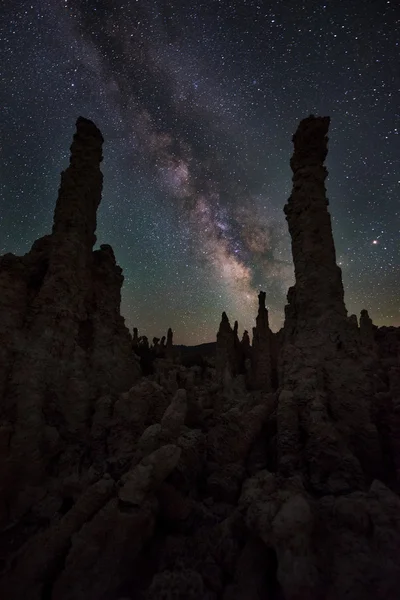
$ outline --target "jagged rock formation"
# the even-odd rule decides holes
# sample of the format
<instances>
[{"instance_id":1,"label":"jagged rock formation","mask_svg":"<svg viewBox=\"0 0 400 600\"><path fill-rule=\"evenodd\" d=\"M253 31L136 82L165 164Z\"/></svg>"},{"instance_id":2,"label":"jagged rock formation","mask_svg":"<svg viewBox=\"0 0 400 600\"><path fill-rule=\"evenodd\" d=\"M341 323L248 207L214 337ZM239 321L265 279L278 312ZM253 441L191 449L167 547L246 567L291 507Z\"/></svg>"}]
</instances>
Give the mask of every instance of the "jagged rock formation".
<instances>
[{"instance_id":1,"label":"jagged rock formation","mask_svg":"<svg viewBox=\"0 0 400 600\"><path fill-rule=\"evenodd\" d=\"M295 269L296 285L289 292L290 296L289 307L295 309L298 324L302 328L310 329L315 325L328 325L332 329L339 326L347 314L344 304L344 294L340 269L337 265L327 198L325 184L327 173L324 163L327 153L327 134L330 121L329 117L310 117L302 121L293 138L294 150L290 163L293 174L293 192L284 208L292 242L292 252Z\"/></svg>"},{"instance_id":2,"label":"jagged rock formation","mask_svg":"<svg viewBox=\"0 0 400 600\"><path fill-rule=\"evenodd\" d=\"M244 373L244 359L245 361L244 349L238 335L238 321L234 322L233 336L234 348L233 346L234 355L233 353L234 359L234 366L233 364L234 374L237 375Z\"/></svg>"},{"instance_id":3,"label":"jagged rock formation","mask_svg":"<svg viewBox=\"0 0 400 600\"><path fill-rule=\"evenodd\" d=\"M376 347L375 340L373 323L369 316L368 311L364 309L361 311L360 318L360 337L363 344L368 347L372 350Z\"/></svg>"},{"instance_id":4,"label":"jagged rock formation","mask_svg":"<svg viewBox=\"0 0 400 600\"><path fill-rule=\"evenodd\" d=\"M291 234L297 284L289 291L284 329L274 336L269 329L264 293L260 293L253 348L246 331L241 343L224 312L217 335L216 365L183 367L173 354L172 330L168 330L168 359L156 358L147 377L137 379L136 352L164 349L164 341L149 348L148 339L134 331L133 345L118 314L121 276L108 246L92 253L95 218L93 212L99 190L99 132L90 122L80 121L71 165L79 169L79 156L83 153L89 172L83 197L93 202L78 203L79 187L70 190L78 211L69 217L52 265L52 235L39 241L24 258L0 258L0 331L10 343L2 347L2 424L0 428L3 518L0 534L0 596L12 600L154 600L158 599L235 600L396 600L400 583L400 328L376 328L364 310L359 322L346 314L340 270L336 265L324 183L328 119L310 117L302 121L294 137L293 192L285 209ZM70 295L57 296L58 284L68 280ZM43 294L50 306L42 304L41 290L48 280L53 295ZM71 249L73 273L62 274ZM119 372L106 344L116 353Z\"/></svg>"},{"instance_id":5,"label":"jagged rock formation","mask_svg":"<svg viewBox=\"0 0 400 600\"><path fill-rule=\"evenodd\" d=\"M373 373L376 403L376 418L381 426L381 435L385 456L390 460L393 473L393 482L392 486L400 495L400 327L379 327L373 326L374 334L374 342L373 351L377 353L377 359L373 360Z\"/></svg>"},{"instance_id":6,"label":"jagged rock formation","mask_svg":"<svg viewBox=\"0 0 400 600\"><path fill-rule=\"evenodd\" d=\"M294 154L291 160L293 175L293 191L285 210L292 239L292 250L297 284L289 290L280 361L280 385L284 390L285 404L290 403L300 421L306 417L310 424L302 423L301 427L307 430L311 425L311 419L321 421L314 433L308 432L308 443L315 458L309 480L317 493L334 493L358 489L374 477L383 475L383 466L378 432L371 418L371 404L373 400L373 390L359 360L358 342L350 325L344 303L340 268L336 265L335 252L324 184L327 173L323 163L327 153L327 134L330 119L311 117L302 121L294 137ZM300 457L299 450L293 439L293 449L281 447L281 464L285 463L289 471L297 465ZM326 432L326 442L319 438L323 428ZM329 455L328 473L324 464ZM318 412L310 413L311 406ZM317 458L313 444L319 452Z\"/></svg>"},{"instance_id":7,"label":"jagged rock formation","mask_svg":"<svg viewBox=\"0 0 400 600\"><path fill-rule=\"evenodd\" d=\"M280 357L279 392L277 411L277 437L278 473L285 478L284 488L295 478L297 489L289 493L286 502L295 503L286 516L276 516L271 525L288 518L286 545L280 548L278 540L272 541L278 556L280 579L286 598L309 597L342 597L345 588L347 597L392 597L400 576L400 569L394 565L394 553L400 542L400 521L395 519L392 541L380 542L378 521L385 518L386 504L400 506L398 497L384 485L393 483L390 461L385 461L377 422L375 418L376 402L372 380L361 359L362 339L354 334L353 324L348 320L343 298L343 288L340 269L337 265L324 183L327 173L323 163L326 156L329 119L311 117L302 121L294 137L294 154L291 161L293 173L293 192L285 208L291 236L296 283L289 291ZM357 512L356 503L374 524L369 533L364 524L357 530L358 550L350 564L355 576L349 577L349 556L344 560L336 554L334 548L344 548L355 535L353 521ZM334 557L335 568L329 577L324 565L328 556ZM301 560L301 566L295 576L291 564ZM327 542L315 541L318 526L318 537L325 532ZM385 582L385 594L379 596L383 578ZM364 314L365 329L371 330ZM388 565L383 574L383 560ZM379 560L374 552L379 547ZM381 582L377 586L372 584L373 580Z\"/></svg>"},{"instance_id":8,"label":"jagged rock formation","mask_svg":"<svg viewBox=\"0 0 400 600\"><path fill-rule=\"evenodd\" d=\"M82 443L95 400L102 394L114 393L129 388L139 376L139 368L131 352L131 339L120 313L120 294L123 278L110 246L103 245L93 252L95 240L96 212L101 198L102 176L100 169L103 139L100 132L91 121L79 117L71 151L70 166L62 173L52 233L35 242L30 252L21 258L8 254L0 258L0 391L2 424L0 436L3 450L0 459L0 522L4 526L30 511L46 494L54 473L67 475L82 458Z\"/></svg>"},{"instance_id":9,"label":"jagged rock formation","mask_svg":"<svg viewBox=\"0 0 400 600\"><path fill-rule=\"evenodd\" d=\"M223 312L219 329L217 335L216 360L216 369L217 379L221 382L225 382L225 385L229 385L229 383L234 374L235 354L235 347L234 334L225 311Z\"/></svg>"},{"instance_id":10,"label":"jagged rock formation","mask_svg":"<svg viewBox=\"0 0 400 600\"><path fill-rule=\"evenodd\" d=\"M258 296L259 304L258 314L256 320L256 325L253 329L252 358L252 385L254 389L261 389L265 391L271 391L272 387L272 352L271 343L272 333L269 327L268 316L268 311L265 305L266 297L266 293L261 291Z\"/></svg>"},{"instance_id":11,"label":"jagged rock formation","mask_svg":"<svg viewBox=\"0 0 400 600\"><path fill-rule=\"evenodd\" d=\"M238 375L245 373L245 361L249 356L249 349L246 345L250 346L250 340L244 336L242 343L239 339L238 334L238 321L235 321L233 331L230 325L229 320L225 312L223 312L219 330L217 334L216 355L216 368L217 380L223 385L226 390L230 388L232 379Z\"/></svg>"},{"instance_id":12,"label":"jagged rock formation","mask_svg":"<svg viewBox=\"0 0 400 600\"><path fill-rule=\"evenodd\" d=\"M169 360L173 360L174 356L173 343L173 332L171 328L169 328L167 332L167 339L165 349L165 354L167 359Z\"/></svg>"},{"instance_id":13,"label":"jagged rock formation","mask_svg":"<svg viewBox=\"0 0 400 600\"><path fill-rule=\"evenodd\" d=\"M245 359L250 358L251 354L251 347L250 338L247 330L244 330L241 342L244 355Z\"/></svg>"},{"instance_id":14,"label":"jagged rock formation","mask_svg":"<svg viewBox=\"0 0 400 600\"><path fill-rule=\"evenodd\" d=\"M152 344L150 344L147 336L138 336L138 328L134 328L132 346L133 350L140 360L140 366L144 375L149 375L154 373L155 367L155 361L161 361L174 362L176 355L172 339L173 334L171 329L169 329L169 342L167 346L166 341L166 336L161 336L163 338L153 337Z\"/></svg>"}]
</instances>

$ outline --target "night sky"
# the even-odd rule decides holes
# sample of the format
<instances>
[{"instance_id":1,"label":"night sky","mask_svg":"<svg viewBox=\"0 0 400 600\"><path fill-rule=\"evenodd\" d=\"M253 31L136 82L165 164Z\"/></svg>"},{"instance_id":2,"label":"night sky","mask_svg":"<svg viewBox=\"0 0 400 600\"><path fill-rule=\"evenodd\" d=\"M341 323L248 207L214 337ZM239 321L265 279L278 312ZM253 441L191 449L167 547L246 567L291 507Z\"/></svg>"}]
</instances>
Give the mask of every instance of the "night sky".
<instances>
[{"instance_id":1,"label":"night sky","mask_svg":"<svg viewBox=\"0 0 400 600\"><path fill-rule=\"evenodd\" d=\"M61 172L68 164L69 148L79 114L94 121L105 137L103 198L98 214L97 242L111 244L124 273L122 312L129 327L137 326L141 334L162 336L170 325L175 330L175 342L194 344L214 340L223 309L241 329L253 327L259 289L266 291L272 329L281 327L287 289L293 282L290 241L282 209L291 191L291 138L300 120L310 114L331 116L327 185L338 261L342 268L348 314L367 308L375 324L400 325L400 6L397 0L327 0L235 1L57 0L2 0L0 6L0 252L26 253L36 239L50 232Z\"/></svg>"}]
</instances>

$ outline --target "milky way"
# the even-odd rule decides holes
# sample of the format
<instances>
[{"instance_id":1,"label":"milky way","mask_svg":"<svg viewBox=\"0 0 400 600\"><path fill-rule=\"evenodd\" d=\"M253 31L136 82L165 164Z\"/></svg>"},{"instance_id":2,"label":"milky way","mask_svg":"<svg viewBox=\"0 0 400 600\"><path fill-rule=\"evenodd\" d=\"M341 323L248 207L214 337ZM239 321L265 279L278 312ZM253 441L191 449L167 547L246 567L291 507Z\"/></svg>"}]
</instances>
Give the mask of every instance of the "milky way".
<instances>
[{"instance_id":1,"label":"milky way","mask_svg":"<svg viewBox=\"0 0 400 600\"><path fill-rule=\"evenodd\" d=\"M66 166L75 120L80 115L94 120L105 137L103 170L106 183L98 216L97 242L112 244L125 276L122 310L129 327L137 326L143 334L161 336L171 325L177 342L194 343L213 340L223 309L244 328L252 328L259 289L265 289L273 330L281 326L286 293L293 281L290 242L282 210L291 189L291 137L300 119L311 113L331 116L328 191L339 264L342 268L349 313L367 308L376 324L400 324L399 190L400 186L399 51L399 10L395 2L348 1L306 2L168 2L92 0L4 1L1 7L1 55L5 58L1 73L0 252L26 253L35 239L50 231L60 172Z\"/></svg>"}]
</instances>

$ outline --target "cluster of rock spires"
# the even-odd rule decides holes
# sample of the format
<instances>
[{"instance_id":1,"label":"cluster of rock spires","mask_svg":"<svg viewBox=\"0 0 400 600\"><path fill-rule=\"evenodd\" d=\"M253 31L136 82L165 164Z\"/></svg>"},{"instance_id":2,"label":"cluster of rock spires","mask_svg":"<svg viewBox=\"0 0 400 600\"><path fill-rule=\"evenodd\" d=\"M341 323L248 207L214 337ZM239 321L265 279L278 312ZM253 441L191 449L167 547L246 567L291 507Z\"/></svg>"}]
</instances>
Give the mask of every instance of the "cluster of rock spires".
<instances>
[{"instance_id":1,"label":"cluster of rock spires","mask_svg":"<svg viewBox=\"0 0 400 600\"><path fill-rule=\"evenodd\" d=\"M222 314L222 318L217 336L217 349L216 372L217 380L223 383L224 387L228 388L233 379L238 375L245 374L246 389L269 391L277 387L276 381L277 373L277 349L275 336L269 327L268 311L265 305L266 299L266 293L262 291L258 295L259 305L258 314L256 318L256 325L253 329L253 337L252 344L247 330L245 330L241 342L238 337L238 322L235 321L233 331L230 325L229 320L225 312Z\"/></svg>"},{"instance_id":2,"label":"cluster of rock spires","mask_svg":"<svg viewBox=\"0 0 400 600\"><path fill-rule=\"evenodd\" d=\"M52 234L35 242L30 252L21 258L9 254L0 258L0 594L8 600L157 600L255 600L267 598L285 600L398 599L400 584L400 328L374 326L365 310L359 319L347 316L340 270L336 260L325 189L328 118L309 117L301 122L294 138L293 191L285 208L292 244L296 284L289 290L283 330L274 335L269 328L265 293L261 292L252 345L246 331L241 342L224 312L217 336L216 366L184 368L173 353L172 330L164 340L154 339L154 372L143 377L136 352L145 342L134 329L132 338L120 314L120 294L123 277L109 245L94 251L97 208L101 197L102 135L92 122L79 117L69 167L62 175Z\"/></svg>"},{"instance_id":3,"label":"cluster of rock spires","mask_svg":"<svg viewBox=\"0 0 400 600\"><path fill-rule=\"evenodd\" d=\"M167 332L167 336L162 336L162 338L153 337L152 346L150 346L147 336L139 336L138 332L138 328L134 327L133 330L132 344L132 348L135 350L139 349L142 346L146 348L152 347L154 350L156 355L165 354L172 358L173 352L173 332L170 327Z\"/></svg>"}]
</instances>

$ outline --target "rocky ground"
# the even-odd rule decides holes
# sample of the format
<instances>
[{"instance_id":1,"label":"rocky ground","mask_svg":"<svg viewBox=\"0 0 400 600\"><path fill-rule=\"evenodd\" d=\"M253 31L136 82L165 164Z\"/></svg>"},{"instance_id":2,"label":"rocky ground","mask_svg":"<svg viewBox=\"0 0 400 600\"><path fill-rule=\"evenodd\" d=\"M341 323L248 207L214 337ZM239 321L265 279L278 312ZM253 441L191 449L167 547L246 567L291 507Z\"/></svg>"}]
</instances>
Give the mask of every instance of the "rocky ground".
<instances>
[{"instance_id":1,"label":"rocky ground","mask_svg":"<svg viewBox=\"0 0 400 600\"><path fill-rule=\"evenodd\" d=\"M303 119L294 137L293 190L285 209L292 241L296 283L289 291L283 330L274 335L269 328L265 297L262 292L251 345L247 331L241 341L224 312L217 336L215 359L184 367L168 333L167 340L154 341L148 375L143 377L138 356L141 350L137 329L132 338L120 314L120 293L123 277L109 245L94 252L96 212L101 196L101 134L92 122L79 118L72 148L70 166L62 175L52 234L37 241L25 257L0 257L0 593L6 600L265 600L357 600L398 599L400 586L400 329L376 328L364 310L359 319L346 313L340 269L337 265L325 190L328 117Z\"/></svg>"}]
</instances>

